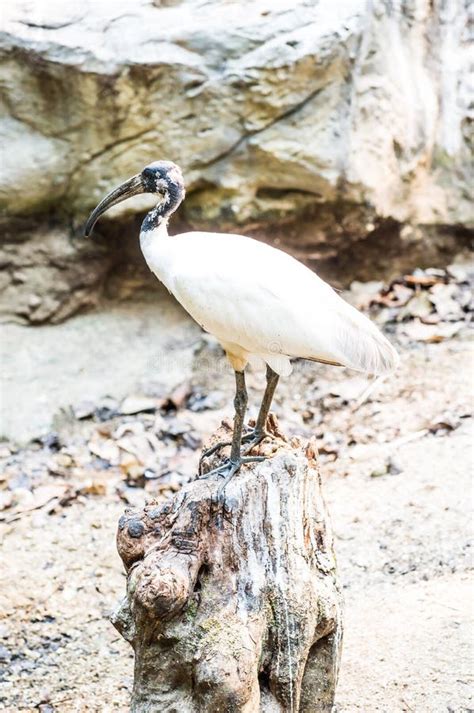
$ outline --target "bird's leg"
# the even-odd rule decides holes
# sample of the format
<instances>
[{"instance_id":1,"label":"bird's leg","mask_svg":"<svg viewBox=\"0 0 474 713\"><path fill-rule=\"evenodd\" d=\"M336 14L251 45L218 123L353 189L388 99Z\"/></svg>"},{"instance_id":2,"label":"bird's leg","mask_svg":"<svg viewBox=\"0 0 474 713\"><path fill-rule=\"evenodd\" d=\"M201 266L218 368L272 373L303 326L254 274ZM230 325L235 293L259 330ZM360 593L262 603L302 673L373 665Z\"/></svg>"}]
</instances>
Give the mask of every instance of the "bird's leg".
<instances>
[{"instance_id":1,"label":"bird's leg","mask_svg":"<svg viewBox=\"0 0 474 713\"><path fill-rule=\"evenodd\" d=\"M267 434L265 430L266 423L273 398L279 379L279 375L267 364L266 378L267 382L266 387L255 426L253 430L242 439L242 442L249 444L244 453L248 453L253 447L262 441Z\"/></svg>"},{"instance_id":2,"label":"bird's leg","mask_svg":"<svg viewBox=\"0 0 474 713\"><path fill-rule=\"evenodd\" d=\"M265 429L266 422L273 398L279 379L279 375L267 364L266 377L266 387L255 426L252 430L241 439L241 444L249 444L244 453L244 456L267 435ZM210 456L222 448L231 445L231 441L219 441L210 448L203 452L201 456L201 461ZM245 390L245 396L247 399L247 394ZM244 390L245 388L245 380L244 382Z\"/></svg>"},{"instance_id":3,"label":"bird's leg","mask_svg":"<svg viewBox=\"0 0 474 713\"><path fill-rule=\"evenodd\" d=\"M220 441L216 443L210 448L206 450L202 453L200 461L209 457L222 448L230 445L233 452L237 429L240 431L240 439L242 434L244 418L248 400L248 396L245 383L245 377L244 372L235 371L236 385L236 391L234 399L234 404L235 412L233 434L232 441ZM240 440L239 442L239 455L240 453Z\"/></svg>"},{"instance_id":4,"label":"bird's leg","mask_svg":"<svg viewBox=\"0 0 474 713\"><path fill-rule=\"evenodd\" d=\"M242 463L263 461L264 457L250 457L243 458L241 454L241 447L242 433L244 421L248 398L245 383L245 376L243 371L235 371L236 385L236 391L234 400L235 414L230 458L220 466L208 472L205 476L214 475L222 475L225 479L224 485L220 489L220 493L222 492L229 481L242 465Z\"/></svg>"}]
</instances>

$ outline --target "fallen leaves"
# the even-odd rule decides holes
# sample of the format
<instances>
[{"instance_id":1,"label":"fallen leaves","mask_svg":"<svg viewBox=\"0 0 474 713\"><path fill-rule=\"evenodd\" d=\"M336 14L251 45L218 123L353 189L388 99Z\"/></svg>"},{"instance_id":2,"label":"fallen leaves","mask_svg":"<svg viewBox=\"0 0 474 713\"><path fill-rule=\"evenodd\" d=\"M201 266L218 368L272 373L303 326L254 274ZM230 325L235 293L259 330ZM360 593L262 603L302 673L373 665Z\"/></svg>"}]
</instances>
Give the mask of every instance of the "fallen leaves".
<instances>
[{"instance_id":1,"label":"fallen leaves","mask_svg":"<svg viewBox=\"0 0 474 713\"><path fill-rule=\"evenodd\" d=\"M134 396L129 396L122 401L120 408L120 413L123 415L132 415L144 412L154 412L157 408L158 403L156 399L144 396L136 395Z\"/></svg>"},{"instance_id":2,"label":"fallen leaves","mask_svg":"<svg viewBox=\"0 0 474 713\"><path fill-rule=\"evenodd\" d=\"M10 515L1 518L8 523L12 522L25 514L45 508L48 513L54 512L57 506L63 507L71 502L78 496L78 492L71 486L64 484L56 485L42 485L31 491L24 489L18 489L11 493L12 497L9 507L12 511Z\"/></svg>"},{"instance_id":3,"label":"fallen leaves","mask_svg":"<svg viewBox=\"0 0 474 713\"><path fill-rule=\"evenodd\" d=\"M429 343L437 343L453 337L461 330L464 325L462 322L438 324L433 325L423 323L419 319L402 326L401 333L414 341Z\"/></svg>"},{"instance_id":4,"label":"fallen leaves","mask_svg":"<svg viewBox=\"0 0 474 713\"><path fill-rule=\"evenodd\" d=\"M107 396L96 403L85 401L67 413L67 425L61 439L55 431L38 439L28 448L20 451L5 443L1 444L3 469L0 478L0 519L8 523L27 513L39 510L49 515L74 501L80 502L87 497L114 496L133 504L139 491L152 497L164 497L168 493L177 491L195 472L195 463L202 440L187 419L177 414L185 410L187 401L195 392L186 382L164 399L134 394L119 402Z\"/></svg>"},{"instance_id":5,"label":"fallen leaves","mask_svg":"<svg viewBox=\"0 0 474 713\"><path fill-rule=\"evenodd\" d=\"M381 325L387 325L400 336L416 342L435 343L454 337L472 321L473 303L472 290L474 274L472 267L454 264L445 269L430 268L425 270L417 269L411 274L393 280L387 287L377 283L352 283L348 299L360 309L370 309L376 321Z\"/></svg>"}]
</instances>

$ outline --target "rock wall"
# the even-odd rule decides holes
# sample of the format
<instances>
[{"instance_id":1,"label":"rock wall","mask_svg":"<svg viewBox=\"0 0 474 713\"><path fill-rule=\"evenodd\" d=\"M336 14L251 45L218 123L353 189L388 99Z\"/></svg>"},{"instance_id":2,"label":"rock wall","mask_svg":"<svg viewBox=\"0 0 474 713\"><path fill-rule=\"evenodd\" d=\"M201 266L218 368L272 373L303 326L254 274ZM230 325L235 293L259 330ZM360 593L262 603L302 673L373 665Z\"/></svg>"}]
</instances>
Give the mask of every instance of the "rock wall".
<instances>
[{"instance_id":1,"label":"rock wall","mask_svg":"<svg viewBox=\"0 0 474 713\"><path fill-rule=\"evenodd\" d=\"M20 243L39 241L35 231L55 225L70 244L83 219L106 191L156 158L169 158L183 166L189 193L179 216L185 225L244 231L275 240L311 263L352 258L354 242L376 243L381 253L398 241L403 252L412 243L428 245L441 233L452 240L473 221L469 200L468 73L467 0L348 0L208 1L76 0L7 0L3 15L0 50L1 144L0 206L8 229L26 219L30 227ZM94 248L88 248L89 294L99 292L117 254L91 259ZM110 217L105 233L119 233L126 213L142 212L148 201L136 198ZM36 291L55 290L53 272ZM77 301L56 311L62 318L78 307ZM12 267L6 258L8 285L12 291ZM65 249L54 239L51 257ZM55 311L42 310L44 319L55 317Z\"/></svg>"}]
</instances>

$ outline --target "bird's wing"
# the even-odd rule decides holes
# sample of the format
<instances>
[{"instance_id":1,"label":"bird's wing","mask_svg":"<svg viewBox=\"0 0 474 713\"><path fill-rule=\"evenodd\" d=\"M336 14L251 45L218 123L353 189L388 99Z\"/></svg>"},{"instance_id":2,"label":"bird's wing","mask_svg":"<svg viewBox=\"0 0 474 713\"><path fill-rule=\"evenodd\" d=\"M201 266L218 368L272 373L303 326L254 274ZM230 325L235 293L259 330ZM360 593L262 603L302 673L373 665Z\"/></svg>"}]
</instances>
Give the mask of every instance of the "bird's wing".
<instances>
[{"instance_id":1,"label":"bird's wing","mask_svg":"<svg viewBox=\"0 0 474 713\"><path fill-rule=\"evenodd\" d=\"M186 309L205 329L223 341L236 344L251 354L280 354L345 365L361 371L378 374L393 369L397 362L397 354L392 346L371 321L342 299L333 289L310 270L286 253L244 236L224 235L209 233L189 233L173 238L176 242L176 263L171 290Z\"/></svg>"}]
</instances>

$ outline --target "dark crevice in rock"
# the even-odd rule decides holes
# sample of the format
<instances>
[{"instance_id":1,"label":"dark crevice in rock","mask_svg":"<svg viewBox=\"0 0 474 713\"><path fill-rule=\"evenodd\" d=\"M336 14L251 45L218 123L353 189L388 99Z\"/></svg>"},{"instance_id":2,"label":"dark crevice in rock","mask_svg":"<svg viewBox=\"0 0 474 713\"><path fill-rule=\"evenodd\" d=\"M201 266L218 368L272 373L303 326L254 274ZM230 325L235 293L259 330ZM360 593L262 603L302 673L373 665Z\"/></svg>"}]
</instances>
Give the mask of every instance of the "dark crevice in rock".
<instances>
[{"instance_id":1,"label":"dark crevice in rock","mask_svg":"<svg viewBox=\"0 0 474 713\"><path fill-rule=\"evenodd\" d=\"M123 144L130 142L132 143L148 134L157 132L154 128L148 128L132 135L123 137L121 139L117 139L104 146L99 150L93 153L78 164L79 168L85 166L94 160L102 156L109 151Z\"/></svg>"},{"instance_id":2,"label":"dark crevice in rock","mask_svg":"<svg viewBox=\"0 0 474 713\"><path fill-rule=\"evenodd\" d=\"M32 28L52 31L65 28L73 25L78 22L78 18L74 19L76 20L71 21L51 23L36 23L31 21L19 20L19 24Z\"/></svg>"},{"instance_id":3,"label":"dark crevice in rock","mask_svg":"<svg viewBox=\"0 0 474 713\"><path fill-rule=\"evenodd\" d=\"M444 267L460 252L469 247L472 240L472 232L463 227L451 226L403 226L391 219L382 222L368 235L359 240L341 247L336 254L321 260L317 266L310 259L309 266L315 268L334 284L345 287L353 280L367 281L372 280L382 280L389 281L398 275L411 272L415 267Z\"/></svg>"},{"instance_id":4,"label":"dark crevice in rock","mask_svg":"<svg viewBox=\"0 0 474 713\"><path fill-rule=\"evenodd\" d=\"M299 195L306 196L311 196L315 198L322 198L321 194L313 191L301 189L292 189L268 187L261 187L257 189L256 198L274 200L278 200L287 196L295 196Z\"/></svg>"}]
</instances>

